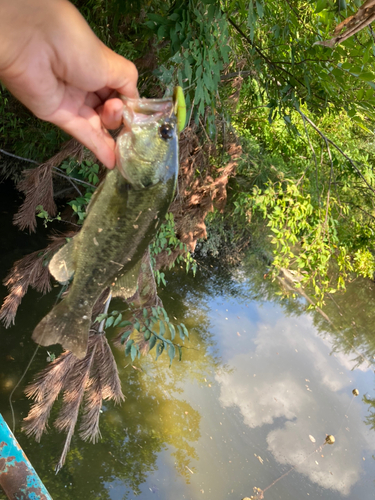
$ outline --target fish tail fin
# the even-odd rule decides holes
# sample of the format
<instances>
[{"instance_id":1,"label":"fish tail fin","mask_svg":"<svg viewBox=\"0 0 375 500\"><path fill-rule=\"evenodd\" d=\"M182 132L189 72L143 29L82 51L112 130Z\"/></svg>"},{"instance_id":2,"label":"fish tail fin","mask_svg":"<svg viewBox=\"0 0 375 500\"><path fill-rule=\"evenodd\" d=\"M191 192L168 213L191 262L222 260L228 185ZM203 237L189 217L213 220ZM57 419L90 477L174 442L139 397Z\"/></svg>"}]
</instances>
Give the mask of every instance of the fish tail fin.
<instances>
[{"instance_id":1,"label":"fish tail fin","mask_svg":"<svg viewBox=\"0 0 375 500\"><path fill-rule=\"evenodd\" d=\"M86 355L87 349L89 330L91 323L91 319L92 311L90 307L84 308L72 308L65 298L51 310L39 323L33 331L32 338L35 342L43 346L47 346L59 343L63 348L72 352L77 358L82 359Z\"/></svg>"}]
</instances>

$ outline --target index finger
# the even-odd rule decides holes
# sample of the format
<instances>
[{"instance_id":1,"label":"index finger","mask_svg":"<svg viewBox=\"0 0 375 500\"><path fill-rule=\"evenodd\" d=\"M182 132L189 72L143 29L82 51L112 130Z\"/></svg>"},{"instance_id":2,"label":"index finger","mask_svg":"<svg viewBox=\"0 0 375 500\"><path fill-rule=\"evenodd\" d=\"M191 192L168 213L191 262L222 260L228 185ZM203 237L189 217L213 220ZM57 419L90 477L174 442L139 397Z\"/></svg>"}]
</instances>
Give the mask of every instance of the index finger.
<instances>
[{"instance_id":1,"label":"index finger","mask_svg":"<svg viewBox=\"0 0 375 500\"><path fill-rule=\"evenodd\" d=\"M139 94L137 88L138 72L134 64L130 61L112 51L106 47L107 51L108 72L107 83L106 87L116 90L121 95L131 98L139 98Z\"/></svg>"}]
</instances>

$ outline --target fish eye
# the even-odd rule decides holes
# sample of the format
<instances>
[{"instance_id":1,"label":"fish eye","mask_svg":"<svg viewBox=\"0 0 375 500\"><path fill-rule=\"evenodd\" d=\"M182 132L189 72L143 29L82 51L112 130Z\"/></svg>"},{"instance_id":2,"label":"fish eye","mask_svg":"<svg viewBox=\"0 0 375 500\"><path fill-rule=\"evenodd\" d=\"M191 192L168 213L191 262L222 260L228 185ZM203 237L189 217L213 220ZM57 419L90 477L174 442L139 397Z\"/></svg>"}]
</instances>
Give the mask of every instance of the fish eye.
<instances>
[{"instance_id":1,"label":"fish eye","mask_svg":"<svg viewBox=\"0 0 375 500\"><path fill-rule=\"evenodd\" d=\"M173 128L170 124L166 123L163 123L159 128L159 132L162 139L167 140L172 139L173 135Z\"/></svg>"}]
</instances>

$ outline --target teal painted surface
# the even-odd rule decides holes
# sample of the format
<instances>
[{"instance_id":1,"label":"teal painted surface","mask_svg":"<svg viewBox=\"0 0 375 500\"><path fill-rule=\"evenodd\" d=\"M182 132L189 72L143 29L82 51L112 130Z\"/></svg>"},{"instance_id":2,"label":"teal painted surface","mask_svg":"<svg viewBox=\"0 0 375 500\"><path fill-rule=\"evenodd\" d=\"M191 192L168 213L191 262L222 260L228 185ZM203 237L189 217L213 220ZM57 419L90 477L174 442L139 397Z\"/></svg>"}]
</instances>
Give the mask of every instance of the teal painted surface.
<instances>
[{"instance_id":1,"label":"teal painted surface","mask_svg":"<svg viewBox=\"0 0 375 500\"><path fill-rule=\"evenodd\" d=\"M9 498L24 500L28 499L33 500L52 500L52 499L39 477L32 466L0 413L0 483Z\"/></svg>"}]
</instances>

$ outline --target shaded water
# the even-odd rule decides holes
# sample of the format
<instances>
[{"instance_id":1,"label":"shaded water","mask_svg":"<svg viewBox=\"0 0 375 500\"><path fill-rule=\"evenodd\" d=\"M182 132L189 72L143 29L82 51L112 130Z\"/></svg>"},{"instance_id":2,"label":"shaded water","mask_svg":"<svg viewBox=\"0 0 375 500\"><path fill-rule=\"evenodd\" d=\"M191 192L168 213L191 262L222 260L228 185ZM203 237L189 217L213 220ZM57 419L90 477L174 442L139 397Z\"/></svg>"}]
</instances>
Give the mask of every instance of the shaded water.
<instances>
[{"instance_id":1,"label":"shaded water","mask_svg":"<svg viewBox=\"0 0 375 500\"><path fill-rule=\"evenodd\" d=\"M375 339L375 285L368 281L357 281L351 284L346 295L336 295L327 301L325 312L332 323L327 322L318 312L306 312L304 300L280 297L280 286L263 278L265 270L255 258L230 274L205 264L194 279L179 269L168 276L168 287L160 294L169 315L186 324L192 334L180 362L175 360L171 368L164 354L156 363L149 356L133 363L118 350L116 356L126 400L121 406L106 405L101 416L102 440L96 445L85 443L75 436L65 466L56 477L53 468L62 450L64 436L52 430L37 444L20 432L21 419L28 413L29 403L21 390L46 363L47 349L40 349L24 380L13 396L16 421L16 436L54 499L187 499L238 500L254 494L253 487L262 488L266 500L335 499L354 498L372 500L375 493L375 393L374 389ZM30 291L22 303L15 326L8 330L0 326L0 411L11 426L11 417L8 398L36 347L30 339L33 328L55 301L54 293L44 297ZM26 253L43 247L42 241L9 229L9 237L2 239L1 275L5 275L13 260L21 256L20 247ZM333 434L336 439L335 445L324 445L326 434ZM356 387L361 395L355 398L351 393ZM270 487L279 478L295 466L293 470Z\"/></svg>"}]
</instances>

